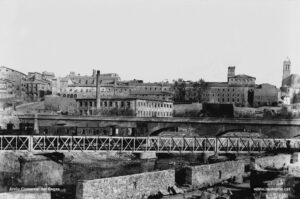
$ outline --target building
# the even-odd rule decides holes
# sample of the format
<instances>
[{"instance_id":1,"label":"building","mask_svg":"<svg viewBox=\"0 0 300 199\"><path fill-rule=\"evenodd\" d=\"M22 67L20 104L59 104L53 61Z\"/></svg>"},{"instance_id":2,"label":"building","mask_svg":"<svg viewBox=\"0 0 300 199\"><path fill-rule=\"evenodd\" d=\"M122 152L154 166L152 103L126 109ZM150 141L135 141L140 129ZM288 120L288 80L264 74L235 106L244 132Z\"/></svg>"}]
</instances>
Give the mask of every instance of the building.
<instances>
[{"instance_id":1,"label":"building","mask_svg":"<svg viewBox=\"0 0 300 199\"><path fill-rule=\"evenodd\" d=\"M75 98L80 97L78 98L87 97L95 97L96 93L96 84L82 84L84 85L78 84L72 84L72 83L67 85L67 87L61 88L60 91L59 96L70 98ZM125 85L117 84L101 84L100 90L101 96L129 96L131 91L130 87Z\"/></svg>"},{"instance_id":2,"label":"building","mask_svg":"<svg viewBox=\"0 0 300 199\"><path fill-rule=\"evenodd\" d=\"M241 74L243 75L235 75L235 66L229 66L228 69L227 82L206 82L206 88L202 94L202 101L205 102L212 103L233 104L236 106L253 106L254 98L254 94L255 82L256 78L247 75Z\"/></svg>"},{"instance_id":3,"label":"building","mask_svg":"<svg viewBox=\"0 0 300 199\"><path fill-rule=\"evenodd\" d=\"M254 90L254 107L267 106L276 106L278 102L278 89L273 85L265 83L265 84L258 85Z\"/></svg>"},{"instance_id":4,"label":"building","mask_svg":"<svg viewBox=\"0 0 300 199\"><path fill-rule=\"evenodd\" d=\"M13 98L14 96L14 88L13 88L14 86L12 81L5 79L0 79L0 97L1 99L6 98Z\"/></svg>"},{"instance_id":5,"label":"building","mask_svg":"<svg viewBox=\"0 0 300 199\"><path fill-rule=\"evenodd\" d=\"M161 100L173 100L173 95L172 88L171 84L165 83L144 83L141 81L115 81L108 83L108 79L105 84L102 78L106 76L109 77L119 77L114 73L109 73L109 75L106 74L100 75L100 80L101 84L100 89L101 96L125 96L153 98L157 98ZM95 97L96 93L96 77L91 78L87 76L76 76L76 78L70 78L70 76L59 80L59 83L56 82L57 87L53 88L59 96L66 97L70 98ZM73 73L71 74L75 77Z\"/></svg>"},{"instance_id":6,"label":"building","mask_svg":"<svg viewBox=\"0 0 300 199\"><path fill-rule=\"evenodd\" d=\"M100 104L101 109L101 114L110 115L118 115L142 117L173 117L173 103L170 101L155 99L151 99L132 97L102 97ZM77 106L80 115L93 115L97 114L96 107L96 98L76 98Z\"/></svg>"},{"instance_id":7,"label":"building","mask_svg":"<svg viewBox=\"0 0 300 199\"><path fill-rule=\"evenodd\" d=\"M28 77L27 79L23 81L23 88L28 98L32 101L37 101L44 97L46 95L52 94L51 81L48 80L44 78L44 77L41 73L35 72L30 72L29 74L28 72Z\"/></svg>"},{"instance_id":8,"label":"building","mask_svg":"<svg viewBox=\"0 0 300 199\"><path fill-rule=\"evenodd\" d=\"M291 62L289 58L287 58L283 63L283 69L282 84L280 90L280 94L282 99L290 99L288 100L292 103L299 103L297 99L298 99L297 95L300 94L300 75L298 74L291 74Z\"/></svg>"},{"instance_id":9,"label":"building","mask_svg":"<svg viewBox=\"0 0 300 199\"><path fill-rule=\"evenodd\" d=\"M73 72L71 72L68 76L68 77L74 84L87 85L96 84L96 70L93 70L93 72L91 76L86 75L82 76L79 74L77 75ZM118 74L114 73L107 73L103 74L100 74L100 79L101 83L106 84L116 82L121 80L121 79Z\"/></svg>"},{"instance_id":10,"label":"building","mask_svg":"<svg viewBox=\"0 0 300 199\"><path fill-rule=\"evenodd\" d=\"M236 106L246 106L249 104L248 101L248 90L250 90L246 87L236 87L230 86L225 82L210 82L206 85L208 85L207 89L203 94L202 98L204 103L205 102L212 103L233 104Z\"/></svg>"},{"instance_id":11,"label":"building","mask_svg":"<svg viewBox=\"0 0 300 199\"><path fill-rule=\"evenodd\" d=\"M130 95L135 97L150 98L154 98L162 100L166 100L170 101L173 100L174 96L174 90L172 85L168 83L164 82L146 83L144 83L140 81L131 81L127 83L130 88Z\"/></svg>"},{"instance_id":12,"label":"building","mask_svg":"<svg viewBox=\"0 0 300 199\"><path fill-rule=\"evenodd\" d=\"M49 72L46 71L42 72L42 76L44 80L45 79L49 81L50 81L54 79L55 79L55 74L53 72Z\"/></svg>"},{"instance_id":13,"label":"building","mask_svg":"<svg viewBox=\"0 0 300 199\"><path fill-rule=\"evenodd\" d=\"M23 73L10 68L5 66L0 66L0 79L5 81L8 80L11 82L12 86L12 91L13 95L16 95L21 96L22 94L22 80L26 78L26 74Z\"/></svg>"},{"instance_id":14,"label":"building","mask_svg":"<svg viewBox=\"0 0 300 199\"><path fill-rule=\"evenodd\" d=\"M132 91L130 95L134 97L150 98L154 99L155 98L161 100L165 100L172 101L173 99L173 93L165 91L157 91L149 92L143 91L145 92L139 91Z\"/></svg>"}]
</instances>

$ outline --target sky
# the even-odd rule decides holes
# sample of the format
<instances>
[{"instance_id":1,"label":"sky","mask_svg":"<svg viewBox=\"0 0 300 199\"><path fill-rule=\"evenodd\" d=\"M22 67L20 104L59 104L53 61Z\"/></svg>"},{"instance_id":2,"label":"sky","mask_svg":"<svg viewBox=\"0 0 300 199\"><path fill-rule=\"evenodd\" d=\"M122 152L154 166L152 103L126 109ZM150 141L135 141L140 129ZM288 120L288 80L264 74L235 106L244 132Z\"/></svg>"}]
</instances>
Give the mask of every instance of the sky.
<instances>
[{"instance_id":1,"label":"sky","mask_svg":"<svg viewBox=\"0 0 300 199\"><path fill-rule=\"evenodd\" d=\"M292 63L292 72L300 75L300 0L125 0L33 0L0 0L0 65L7 66L25 73L35 71L39 72L46 71L54 72L58 76L65 76L71 71L84 75L90 75L93 69L99 69L103 73L118 73L123 80L136 79L142 79L147 82L161 81L181 78L195 81L201 78L207 81L226 81L227 71L227 66L236 66L236 74L245 74L256 77L256 83L270 83L280 87L282 75L282 63L288 56Z\"/></svg>"}]
</instances>

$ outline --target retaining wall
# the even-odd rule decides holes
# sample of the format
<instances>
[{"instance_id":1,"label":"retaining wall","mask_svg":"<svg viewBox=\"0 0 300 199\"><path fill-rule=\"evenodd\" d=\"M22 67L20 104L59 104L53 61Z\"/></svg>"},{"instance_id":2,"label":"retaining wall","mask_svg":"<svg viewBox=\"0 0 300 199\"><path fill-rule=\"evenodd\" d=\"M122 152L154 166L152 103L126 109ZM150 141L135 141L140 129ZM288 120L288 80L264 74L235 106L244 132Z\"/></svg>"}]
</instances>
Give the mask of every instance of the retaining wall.
<instances>
[{"instance_id":1,"label":"retaining wall","mask_svg":"<svg viewBox=\"0 0 300 199\"><path fill-rule=\"evenodd\" d=\"M203 187L215 184L234 177L239 177L243 175L245 171L245 161L241 160L237 161L229 161L211 164L196 166L190 166L185 168L185 184L188 184L199 187Z\"/></svg>"},{"instance_id":2,"label":"retaining wall","mask_svg":"<svg viewBox=\"0 0 300 199\"><path fill-rule=\"evenodd\" d=\"M76 189L76 199L132 199L137 199L148 198L148 196L157 194L159 192L167 192L168 188L175 185L175 170L163 170L165 171L152 172L123 176L108 178L98 179L92 180L78 181Z\"/></svg>"},{"instance_id":3,"label":"retaining wall","mask_svg":"<svg viewBox=\"0 0 300 199\"><path fill-rule=\"evenodd\" d=\"M34 192L22 191L15 191L17 192L12 192L0 193L0 199L51 199L51 194L50 192L38 191Z\"/></svg>"},{"instance_id":4,"label":"retaining wall","mask_svg":"<svg viewBox=\"0 0 300 199\"><path fill-rule=\"evenodd\" d=\"M270 167L281 168L285 165L286 166L290 165L291 157L291 155L289 154L280 154L272 156L268 156L257 158L255 159L255 163L261 166L262 167Z\"/></svg>"},{"instance_id":5,"label":"retaining wall","mask_svg":"<svg viewBox=\"0 0 300 199\"><path fill-rule=\"evenodd\" d=\"M35 187L40 186L51 186L62 185L63 183L63 165L43 156L36 156L28 158L22 160L20 164L21 170L20 168L20 172L21 182L23 186Z\"/></svg>"}]
</instances>

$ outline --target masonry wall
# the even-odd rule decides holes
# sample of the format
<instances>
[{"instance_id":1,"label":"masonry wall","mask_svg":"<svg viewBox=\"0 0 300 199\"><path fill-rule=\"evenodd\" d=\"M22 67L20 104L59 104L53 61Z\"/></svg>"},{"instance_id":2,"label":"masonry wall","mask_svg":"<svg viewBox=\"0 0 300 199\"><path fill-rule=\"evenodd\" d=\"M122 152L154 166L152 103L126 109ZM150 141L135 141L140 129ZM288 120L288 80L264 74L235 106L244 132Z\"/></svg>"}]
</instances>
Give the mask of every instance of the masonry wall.
<instances>
[{"instance_id":1,"label":"masonry wall","mask_svg":"<svg viewBox=\"0 0 300 199\"><path fill-rule=\"evenodd\" d=\"M290 164L291 159L291 155L289 154L277 154L279 155L272 156L268 156L257 158L255 159L255 163L264 168L265 167L269 167L282 168L284 165L284 163L286 167L287 166Z\"/></svg>"},{"instance_id":2,"label":"masonry wall","mask_svg":"<svg viewBox=\"0 0 300 199\"><path fill-rule=\"evenodd\" d=\"M148 196L156 194L160 191L162 192L166 192L168 188L175 185L175 170L163 170L165 171L152 172L123 176L91 180L79 181L76 188L76 199L118 199L137 199L148 198Z\"/></svg>"},{"instance_id":3,"label":"masonry wall","mask_svg":"<svg viewBox=\"0 0 300 199\"><path fill-rule=\"evenodd\" d=\"M12 192L0 193L0 198L3 199L51 199L51 193L49 192L43 192L35 191L31 192L25 191L14 191L16 192Z\"/></svg>"},{"instance_id":4,"label":"masonry wall","mask_svg":"<svg viewBox=\"0 0 300 199\"><path fill-rule=\"evenodd\" d=\"M244 174L245 168L245 162L241 160L242 161L229 161L212 164L203 165L197 166L190 166L186 168L185 172L186 176L185 179L185 183L188 184L199 187L203 187L215 184L231 178L241 176Z\"/></svg>"},{"instance_id":5,"label":"masonry wall","mask_svg":"<svg viewBox=\"0 0 300 199\"><path fill-rule=\"evenodd\" d=\"M20 172L21 182L23 186L35 187L42 186L49 186L62 185L63 181L62 177L63 175L63 165L53 161L43 156L36 156L38 157L33 157L24 159L20 164Z\"/></svg>"}]
</instances>

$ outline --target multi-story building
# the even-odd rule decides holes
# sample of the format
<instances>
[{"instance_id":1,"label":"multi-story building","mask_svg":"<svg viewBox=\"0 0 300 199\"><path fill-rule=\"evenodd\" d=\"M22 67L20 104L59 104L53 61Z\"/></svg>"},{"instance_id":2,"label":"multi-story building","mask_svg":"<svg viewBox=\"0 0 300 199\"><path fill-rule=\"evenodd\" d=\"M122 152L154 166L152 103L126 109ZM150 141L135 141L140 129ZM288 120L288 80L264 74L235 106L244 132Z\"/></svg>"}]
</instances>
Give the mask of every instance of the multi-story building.
<instances>
[{"instance_id":1,"label":"multi-story building","mask_svg":"<svg viewBox=\"0 0 300 199\"><path fill-rule=\"evenodd\" d=\"M283 63L283 71L282 84L280 90L282 99L289 99L291 103L300 103L296 100L299 98L295 97L299 94L300 94L300 75L296 74L291 74L291 62L289 58L287 58Z\"/></svg>"},{"instance_id":2,"label":"multi-story building","mask_svg":"<svg viewBox=\"0 0 300 199\"><path fill-rule=\"evenodd\" d=\"M207 83L207 89L203 92L202 97L203 102L214 103L230 104L234 104L236 106L245 106L249 105L248 100L248 93L249 89L248 87L238 86L240 87L234 86L229 86L228 83L224 82L211 82Z\"/></svg>"},{"instance_id":3,"label":"multi-story building","mask_svg":"<svg viewBox=\"0 0 300 199\"><path fill-rule=\"evenodd\" d=\"M254 94L255 82L256 78L246 75L235 75L235 67L231 65L228 69L227 82L207 82L205 91L202 94L202 98L203 102L216 103L234 104L236 106L253 106L254 98Z\"/></svg>"},{"instance_id":4,"label":"multi-story building","mask_svg":"<svg viewBox=\"0 0 300 199\"><path fill-rule=\"evenodd\" d=\"M42 72L42 76L44 80L45 79L49 81L50 81L54 79L55 79L55 74L53 72L49 72L46 71Z\"/></svg>"},{"instance_id":5,"label":"multi-story building","mask_svg":"<svg viewBox=\"0 0 300 199\"><path fill-rule=\"evenodd\" d=\"M12 89L13 95L21 95L22 93L22 80L26 78L26 75L23 73L10 68L5 66L0 66L0 79L5 80L9 80L12 84Z\"/></svg>"},{"instance_id":6,"label":"multi-story building","mask_svg":"<svg viewBox=\"0 0 300 199\"><path fill-rule=\"evenodd\" d=\"M155 99L151 99L132 97L113 97L102 97L100 102L101 110L100 108L101 113L112 114L126 115L140 117L173 117L173 105L172 101L163 100ZM76 98L77 105L80 115L92 115L97 114L96 103L96 98Z\"/></svg>"},{"instance_id":7,"label":"multi-story building","mask_svg":"<svg viewBox=\"0 0 300 199\"><path fill-rule=\"evenodd\" d=\"M47 80L41 73L35 72L30 72L28 73L28 77L27 79L23 81L23 89L24 89L26 94L29 98L30 100L35 101L40 100L44 95L51 94L52 90L51 85L51 81Z\"/></svg>"},{"instance_id":8,"label":"multi-story building","mask_svg":"<svg viewBox=\"0 0 300 199\"><path fill-rule=\"evenodd\" d=\"M262 84L255 87L254 92L254 107L265 106L273 106L277 105L278 101L278 89L273 85L265 83L266 84Z\"/></svg>"},{"instance_id":9,"label":"multi-story building","mask_svg":"<svg viewBox=\"0 0 300 199\"><path fill-rule=\"evenodd\" d=\"M141 81L134 80L132 81L117 81L117 79L120 79L116 73L112 73L100 75L101 86L100 90L101 96L126 96L156 98L163 100L169 100L173 99L173 95L172 88L171 84L165 83L144 83ZM59 83L56 82L57 87L53 87L58 95L64 97L72 98L83 97L95 97L96 93L96 78L93 73L92 79L90 76L77 76L73 73L67 77L57 81L59 81ZM117 78L112 82L106 79L104 82L104 77L112 77ZM74 78L70 78L71 75Z\"/></svg>"},{"instance_id":10,"label":"multi-story building","mask_svg":"<svg viewBox=\"0 0 300 199\"><path fill-rule=\"evenodd\" d=\"M76 84L87 85L96 84L96 70L93 70L93 74L90 76L86 75L82 76L78 74L77 76L74 72L71 72L68 76L73 83ZM110 83L116 82L121 80L118 74L114 73L107 73L103 74L100 74L100 77L101 83L105 84Z\"/></svg>"},{"instance_id":11,"label":"multi-story building","mask_svg":"<svg viewBox=\"0 0 300 199\"><path fill-rule=\"evenodd\" d=\"M85 97L95 97L96 93L96 85L94 84L88 84L84 85L76 84L69 84L67 87L61 88L60 93L57 95L64 97L71 98L75 98L80 97L78 98ZM102 96L129 96L131 90L129 86L117 84L101 84L101 86L100 91Z\"/></svg>"},{"instance_id":12,"label":"multi-story building","mask_svg":"<svg viewBox=\"0 0 300 199\"><path fill-rule=\"evenodd\" d=\"M14 97L14 93L13 82L7 79L0 79L0 98L10 98Z\"/></svg>"}]
</instances>

